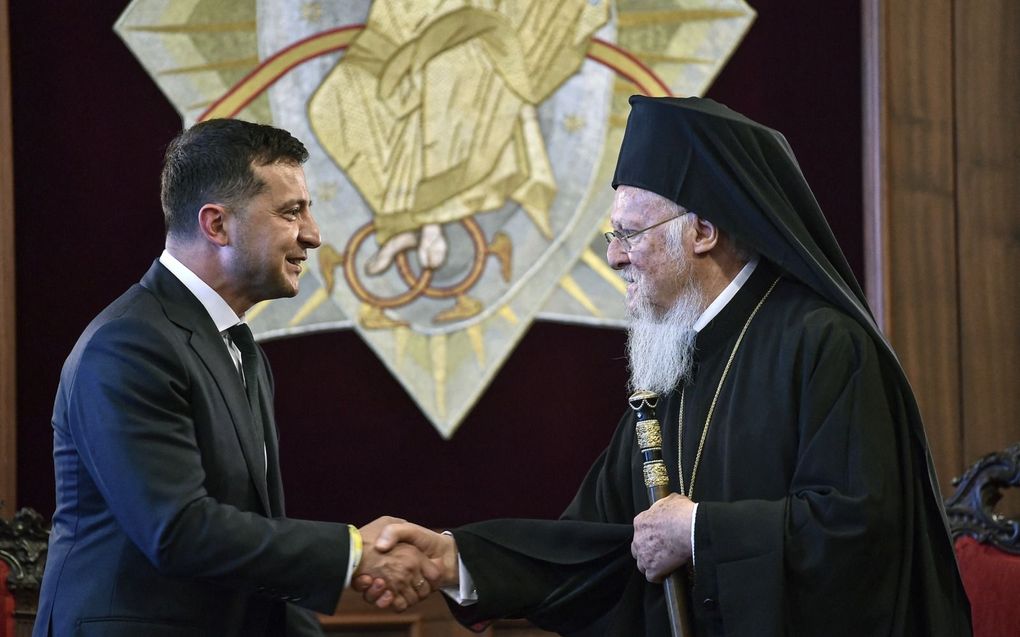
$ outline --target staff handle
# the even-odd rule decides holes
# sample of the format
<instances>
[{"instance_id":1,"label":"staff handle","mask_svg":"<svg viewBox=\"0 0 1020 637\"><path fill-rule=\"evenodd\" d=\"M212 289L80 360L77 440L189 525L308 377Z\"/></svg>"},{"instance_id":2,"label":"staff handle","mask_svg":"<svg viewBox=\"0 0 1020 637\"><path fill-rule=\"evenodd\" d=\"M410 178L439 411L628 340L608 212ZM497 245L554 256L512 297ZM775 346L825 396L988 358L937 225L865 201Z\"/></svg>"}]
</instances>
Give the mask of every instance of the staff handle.
<instances>
[{"instance_id":1,"label":"staff handle","mask_svg":"<svg viewBox=\"0 0 1020 637\"><path fill-rule=\"evenodd\" d=\"M662 457L661 444L661 428L654 411L659 397L653 392L641 390L632 394L629 400L631 408L635 411L637 442L643 461L643 475L650 505L669 495L667 471ZM684 592L686 588L682 572L676 571L668 576L663 582L665 599L670 622L671 637L693 637L693 631L690 624L690 617Z\"/></svg>"}]
</instances>

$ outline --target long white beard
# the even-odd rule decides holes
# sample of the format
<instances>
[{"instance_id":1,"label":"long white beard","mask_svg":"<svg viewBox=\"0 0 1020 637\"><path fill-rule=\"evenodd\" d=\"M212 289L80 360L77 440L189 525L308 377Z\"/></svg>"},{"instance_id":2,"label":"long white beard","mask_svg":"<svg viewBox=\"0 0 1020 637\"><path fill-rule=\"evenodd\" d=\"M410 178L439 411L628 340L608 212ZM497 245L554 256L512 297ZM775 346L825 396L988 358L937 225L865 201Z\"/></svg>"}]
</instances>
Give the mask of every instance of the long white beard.
<instances>
[{"instance_id":1,"label":"long white beard","mask_svg":"<svg viewBox=\"0 0 1020 637\"><path fill-rule=\"evenodd\" d=\"M697 334L693 328L703 309L703 293L690 277L689 268L681 266L678 275L690 281L672 308L665 315L657 315L641 288L643 279L638 280L638 298L628 336L627 347L631 375L629 384L631 391L644 390L652 391L664 396L679 386L680 382L690 380L693 363L694 344Z\"/></svg>"}]
</instances>

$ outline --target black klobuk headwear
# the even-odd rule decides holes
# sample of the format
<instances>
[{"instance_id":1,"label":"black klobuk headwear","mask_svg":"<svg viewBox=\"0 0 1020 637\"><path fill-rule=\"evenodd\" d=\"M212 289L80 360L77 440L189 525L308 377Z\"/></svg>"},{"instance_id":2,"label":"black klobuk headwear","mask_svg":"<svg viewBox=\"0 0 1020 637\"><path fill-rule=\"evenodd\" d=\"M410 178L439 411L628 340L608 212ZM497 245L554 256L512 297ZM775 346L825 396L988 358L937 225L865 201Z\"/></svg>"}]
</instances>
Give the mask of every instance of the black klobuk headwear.
<instances>
[{"instance_id":1,"label":"black klobuk headwear","mask_svg":"<svg viewBox=\"0 0 1020 637\"><path fill-rule=\"evenodd\" d=\"M755 122L713 100L701 98L652 98L636 95L630 98L631 109L612 185L635 186L658 194L709 220L868 326L869 330L882 339L863 294L802 173L792 151L782 134Z\"/></svg>"}]
</instances>

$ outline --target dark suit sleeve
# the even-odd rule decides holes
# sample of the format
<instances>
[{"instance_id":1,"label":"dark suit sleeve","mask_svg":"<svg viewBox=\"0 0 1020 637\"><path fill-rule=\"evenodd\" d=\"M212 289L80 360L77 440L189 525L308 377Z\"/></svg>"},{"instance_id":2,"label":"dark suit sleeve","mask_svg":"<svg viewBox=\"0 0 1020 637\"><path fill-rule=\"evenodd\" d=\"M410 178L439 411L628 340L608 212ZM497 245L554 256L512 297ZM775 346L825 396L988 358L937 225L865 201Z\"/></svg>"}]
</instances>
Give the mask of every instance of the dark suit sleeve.
<instances>
[{"instance_id":1,"label":"dark suit sleeve","mask_svg":"<svg viewBox=\"0 0 1020 637\"><path fill-rule=\"evenodd\" d=\"M285 607L285 623L286 637L323 637L324 633L322 626L318 619L313 612L288 603Z\"/></svg>"},{"instance_id":2,"label":"dark suit sleeve","mask_svg":"<svg viewBox=\"0 0 1020 637\"><path fill-rule=\"evenodd\" d=\"M332 612L340 594L348 563L349 537L346 525L286 519L272 519L216 501L204 488L206 476L196 431L193 398L197 383L210 383L199 366L186 364L181 344L146 320L122 318L103 325L83 348L67 396L70 418L76 425L71 432L81 459L123 531L161 573L170 576L211 580L229 587L294 602L319 611Z\"/></svg>"}]
</instances>

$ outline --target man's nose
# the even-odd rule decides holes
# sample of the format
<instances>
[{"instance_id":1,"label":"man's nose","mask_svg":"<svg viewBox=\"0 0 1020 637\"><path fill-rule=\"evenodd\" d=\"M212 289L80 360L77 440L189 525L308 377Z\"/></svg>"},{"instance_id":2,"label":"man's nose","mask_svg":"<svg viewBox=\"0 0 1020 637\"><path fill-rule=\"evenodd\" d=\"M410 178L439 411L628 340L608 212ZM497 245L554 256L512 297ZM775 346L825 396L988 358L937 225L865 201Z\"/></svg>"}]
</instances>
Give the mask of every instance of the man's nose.
<instances>
[{"instance_id":1,"label":"man's nose","mask_svg":"<svg viewBox=\"0 0 1020 637\"><path fill-rule=\"evenodd\" d=\"M629 255L622 247L623 242L619 239L614 239L607 247L607 261L612 268L618 270L629 264Z\"/></svg>"},{"instance_id":2,"label":"man's nose","mask_svg":"<svg viewBox=\"0 0 1020 637\"><path fill-rule=\"evenodd\" d=\"M321 243L321 239L318 225L310 211L309 211L304 222L301 227L298 238L300 243L307 248L318 248Z\"/></svg>"}]
</instances>

